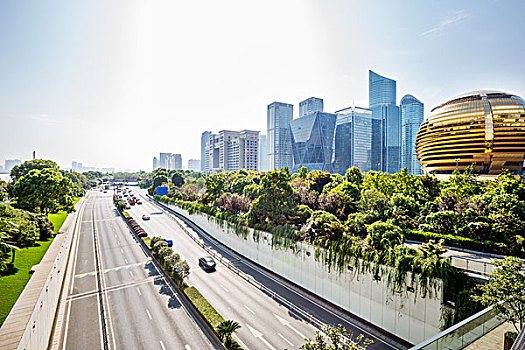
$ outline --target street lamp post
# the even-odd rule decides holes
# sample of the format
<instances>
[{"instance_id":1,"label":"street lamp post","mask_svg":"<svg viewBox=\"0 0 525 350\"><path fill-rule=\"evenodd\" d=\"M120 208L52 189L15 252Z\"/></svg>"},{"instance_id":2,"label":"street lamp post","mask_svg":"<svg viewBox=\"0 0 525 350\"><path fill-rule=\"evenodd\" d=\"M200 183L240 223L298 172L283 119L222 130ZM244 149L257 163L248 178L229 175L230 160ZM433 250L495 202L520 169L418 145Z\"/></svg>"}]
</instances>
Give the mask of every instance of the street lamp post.
<instances>
[{"instance_id":1,"label":"street lamp post","mask_svg":"<svg viewBox=\"0 0 525 350\"><path fill-rule=\"evenodd\" d=\"M455 158L456 164L456 173L458 170L458 164L460 160L460 158Z\"/></svg>"}]
</instances>

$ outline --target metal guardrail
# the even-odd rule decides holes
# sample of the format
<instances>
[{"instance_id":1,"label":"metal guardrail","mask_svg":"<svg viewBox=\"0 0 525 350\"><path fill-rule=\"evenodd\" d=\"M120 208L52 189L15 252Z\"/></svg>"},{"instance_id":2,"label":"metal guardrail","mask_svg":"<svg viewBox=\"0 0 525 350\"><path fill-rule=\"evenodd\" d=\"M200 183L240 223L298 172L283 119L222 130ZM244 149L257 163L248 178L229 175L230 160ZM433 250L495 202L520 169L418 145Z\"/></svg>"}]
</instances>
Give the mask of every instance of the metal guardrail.
<instances>
[{"instance_id":1,"label":"metal guardrail","mask_svg":"<svg viewBox=\"0 0 525 350\"><path fill-rule=\"evenodd\" d=\"M477 313L453 326L415 346L409 350L458 350L463 349L467 346L491 331L505 322L505 319L499 318L493 305Z\"/></svg>"},{"instance_id":2,"label":"metal guardrail","mask_svg":"<svg viewBox=\"0 0 525 350\"><path fill-rule=\"evenodd\" d=\"M196 243L208 253L237 275L263 292L286 307L292 312L293 312L320 330L327 325L317 319L312 315L298 307L270 289L262 284L256 281L253 277L246 274L236 267L227 259L205 244L203 240L197 237L179 222L179 220L175 215L171 213L172 209L163 204L152 199L148 196L149 199L154 203L160 206L175 223Z\"/></svg>"}]
</instances>

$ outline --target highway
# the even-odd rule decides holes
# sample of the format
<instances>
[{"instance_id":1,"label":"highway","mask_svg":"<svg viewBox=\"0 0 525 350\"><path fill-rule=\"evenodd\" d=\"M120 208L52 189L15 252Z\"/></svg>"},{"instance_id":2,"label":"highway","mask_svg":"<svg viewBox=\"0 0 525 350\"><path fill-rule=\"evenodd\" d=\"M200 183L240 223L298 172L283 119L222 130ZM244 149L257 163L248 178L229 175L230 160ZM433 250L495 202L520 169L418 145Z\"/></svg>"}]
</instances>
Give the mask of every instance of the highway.
<instances>
[{"instance_id":1,"label":"highway","mask_svg":"<svg viewBox=\"0 0 525 350\"><path fill-rule=\"evenodd\" d=\"M150 261L140 246L134 239L127 226L114 207L112 201L112 193L92 191L87 196L85 206L80 211L80 224L73 247L72 263L69 268L66 312L62 335L62 349L183 349L187 350L213 349L212 343L189 315L165 279Z\"/></svg>"},{"instance_id":2,"label":"highway","mask_svg":"<svg viewBox=\"0 0 525 350\"><path fill-rule=\"evenodd\" d=\"M242 328L236 332L236 338L245 349L297 349L305 343L305 338L313 338L317 329L290 310L239 276L218 261L215 272L206 272L198 266L198 258L209 254L195 242L165 213L147 198L144 190L133 189L135 194L140 194L143 204L133 206L127 210L148 233L150 237L159 235L174 241L173 250L190 264L191 272L187 282L197 288L225 319L231 319L239 322ZM324 323L341 324L356 335L363 333L375 342L368 349L406 349L409 345L398 340L384 341L385 336L379 332L372 334L344 315L324 307L322 304L284 285L264 272L203 235L193 232L208 245L232 262L240 269L302 309L313 315ZM150 216L150 220L141 220L143 214Z\"/></svg>"}]
</instances>

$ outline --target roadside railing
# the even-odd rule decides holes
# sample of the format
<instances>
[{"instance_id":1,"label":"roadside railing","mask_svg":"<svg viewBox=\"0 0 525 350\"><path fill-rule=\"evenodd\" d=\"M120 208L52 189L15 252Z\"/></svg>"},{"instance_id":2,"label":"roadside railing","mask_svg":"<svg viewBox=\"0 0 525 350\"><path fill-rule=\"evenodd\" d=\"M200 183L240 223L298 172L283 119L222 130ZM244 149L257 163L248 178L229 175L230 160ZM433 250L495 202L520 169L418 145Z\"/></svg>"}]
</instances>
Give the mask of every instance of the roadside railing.
<instances>
[{"instance_id":1,"label":"roadside railing","mask_svg":"<svg viewBox=\"0 0 525 350\"><path fill-rule=\"evenodd\" d=\"M477 313L455 325L411 348L410 350L458 350L463 349L467 346L491 331L505 322L505 319L499 317L493 306L489 307Z\"/></svg>"}]
</instances>

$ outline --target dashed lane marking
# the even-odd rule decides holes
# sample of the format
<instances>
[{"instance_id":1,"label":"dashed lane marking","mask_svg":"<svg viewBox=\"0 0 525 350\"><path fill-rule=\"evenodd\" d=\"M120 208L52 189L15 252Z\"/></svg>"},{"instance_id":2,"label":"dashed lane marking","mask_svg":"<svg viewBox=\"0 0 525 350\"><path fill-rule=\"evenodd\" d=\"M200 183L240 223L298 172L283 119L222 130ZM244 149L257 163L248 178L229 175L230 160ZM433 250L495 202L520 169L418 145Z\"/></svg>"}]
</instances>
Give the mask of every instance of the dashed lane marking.
<instances>
[{"instance_id":1,"label":"dashed lane marking","mask_svg":"<svg viewBox=\"0 0 525 350\"><path fill-rule=\"evenodd\" d=\"M112 271L117 271L123 269L128 269L132 267L142 266L151 263L150 259L147 260L142 262L123 265L112 268L105 269L101 272L106 273ZM73 277L77 278L82 278L88 276L96 276L96 271L92 271L87 273L78 274Z\"/></svg>"}]
</instances>

